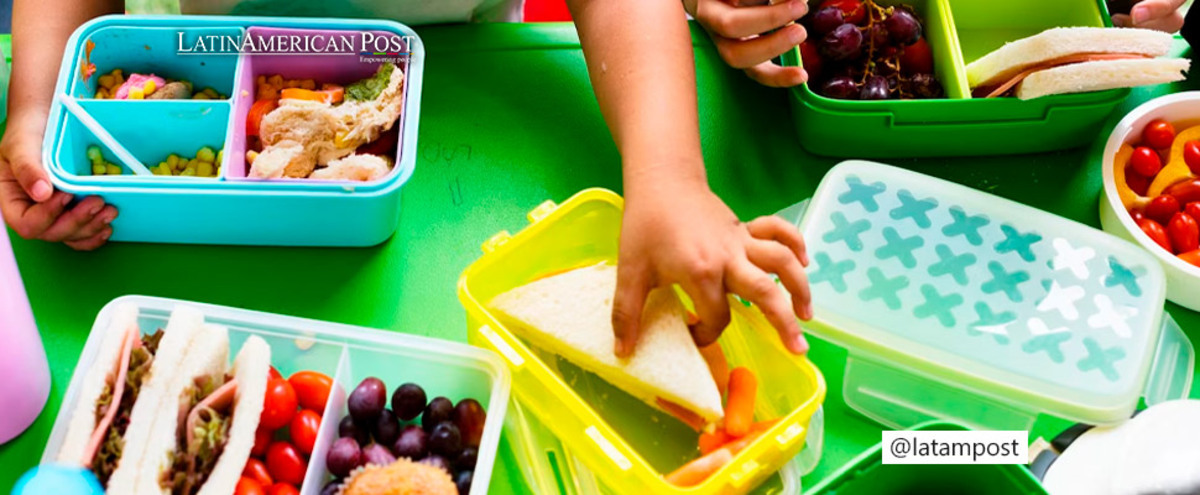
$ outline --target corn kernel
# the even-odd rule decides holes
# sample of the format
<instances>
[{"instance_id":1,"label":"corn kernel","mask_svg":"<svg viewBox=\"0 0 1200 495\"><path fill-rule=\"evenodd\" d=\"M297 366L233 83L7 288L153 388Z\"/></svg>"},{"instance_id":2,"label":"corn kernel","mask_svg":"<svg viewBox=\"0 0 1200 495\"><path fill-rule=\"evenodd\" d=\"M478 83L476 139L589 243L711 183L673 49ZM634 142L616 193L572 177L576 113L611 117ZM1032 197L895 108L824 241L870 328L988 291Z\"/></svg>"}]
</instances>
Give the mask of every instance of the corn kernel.
<instances>
[{"instance_id":1,"label":"corn kernel","mask_svg":"<svg viewBox=\"0 0 1200 495\"><path fill-rule=\"evenodd\" d=\"M342 131L335 132L334 141L334 145L340 148L344 146L344 140L346 136L346 132Z\"/></svg>"},{"instance_id":2,"label":"corn kernel","mask_svg":"<svg viewBox=\"0 0 1200 495\"><path fill-rule=\"evenodd\" d=\"M195 170L197 175L204 177L209 177L213 176L213 164L209 162L200 162L197 166Z\"/></svg>"},{"instance_id":3,"label":"corn kernel","mask_svg":"<svg viewBox=\"0 0 1200 495\"><path fill-rule=\"evenodd\" d=\"M110 98L109 94L107 90L103 88L102 88L97 91L97 92L95 96L96 99L108 99Z\"/></svg>"},{"instance_id":4,"label":"corn kernel","mask_svg":"<svg viewBox=\"0 0 1200 495\"><path fill-rule=\"evenodd\" d=\"M86 149L86 155L90 160L94 162L98 160L102 159L102 153L99 147L94 145L90 146Z\"/></svg>"},{"instance_id":5,"label":"corn kernel","mask_svg":"<svg viewBox=\"0 0 1200 495\"><path fill-rule=\"evenodd\" d=\"M176 167L180 159L180 157L175 154L170 154L167 158L165 162L170 168Z\"/></svg>"},{"instance_id":6,"label":"corn kernel","mask_svg":"<svg viewBox=\"0 0 1200 495\"><path fill-rule=\"evenodd\" d=\"M223 149L217 151L215 164L219 166L219 165L223 163Z\"/></svg>"},{"instance_id":7,"label":"corn kernel","mask_svg":"<svg viewBox=\"0 0 1200 495\"><path fill-rule=\"evenodd\" d=\"M144 92L142 88L135 87L131 87L128 92L128 99L135 100L139 100L144 99Z\"/></svg>"},{"instance_id":8,"label":"corn kernel","mask_svg":"<svg viewBox=\"0 0 1200 495\"><path fill-rule=\"evenodd\" d=\"M201 148L197 152L196 159L202 162L214 163L215 158L215 152L209 147L206 146Z\"/></svg>"},{"instance_id":9,"label":"corn kernel","mask_svg":"<svg viewBox=\"0 0 1200 495\"><path fill-rule=\"evenodd\" d=\"M300 88L308 90L314 90L316 86L314 79L306 79L301 81Z\"/></svg>"},{"instance_id":10,"label":"corn kernel","mask_svg":"<svg viewBox=\"0 0 1200 495\"><path fill-rule=\"evenodd\" d=\"M253 150L248 150L246 153L246 161L251 164L255 161L259 154L259 153Z\"/></svg>"},{"instance_id":11,"label":"corn kernel","mask_svg":"<svg viewBox=\"0 0 1200 495\"><path fill-rule=\"evenodd\" d=\"M157 89L157 83L153 80L147 80L143 86L143 90L144 94L148 95L154 93Z\"/></svg>"},{"instance_id":12,"label":"corn kernel","mask_svg":"<svg viewBox=\"0 0 1200 495\"><path fill-rule=\"evenodd\" d=\"M105 175L107 169L104 164L92 164L92 173L95 175Z\"/></svg>"},{"instance_id":13,"label":"corn kernel","mask_svg":"<svg viewBox=\"0 0 1200 495\"><path fill-rule=\"evenodd\" d=\"M206 100L211 99L206 94L202 92L198 92L193 95L193 99L196 100Z\"/></svg>"},{"instance_id":14,"label":"corn kernel","mask_svg":"<svg viewBox=\"0 0 1200 495\"><path fill-rule=\"evenodd\" d=\"M106 89L111 89L114 81L114 77L110 74L106 74L108 75L103 75L99 77L98 82L99 86Z\"/></svg>"},{"instance_id":15,"label":"corn kernel","mask_svg":"<svg viewBox=\"0 0 1200 495\"><path fill-rule=\"evenodd\" d=\"M107 175L121 175L122 171L120 167L115 164L110 163L106 165L106 171Z\"/></svg>"}]
</instances>

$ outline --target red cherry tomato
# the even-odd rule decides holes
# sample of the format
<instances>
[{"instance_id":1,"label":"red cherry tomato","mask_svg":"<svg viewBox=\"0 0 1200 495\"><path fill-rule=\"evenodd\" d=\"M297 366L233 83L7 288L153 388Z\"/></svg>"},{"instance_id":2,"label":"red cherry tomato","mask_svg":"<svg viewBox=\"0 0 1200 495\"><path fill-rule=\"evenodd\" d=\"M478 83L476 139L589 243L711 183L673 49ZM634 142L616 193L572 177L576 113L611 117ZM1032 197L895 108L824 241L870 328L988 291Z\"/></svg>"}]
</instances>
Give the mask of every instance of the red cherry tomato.
<instances>
[{"instance_id":1,"label":"red cherry tomato","mask_svg":"<svg viewBox=\"0 0 1200 495\"><path fill-rule=\"evenodd\" d=\"M803 67L809 76L810 80L819 79L821 74L824 62L823 57L820 56L817 47L811 42L807 40L802 42L799 48L802 60Z\"/></svg>"},{"instance_id":2,"label":"red cherry tomato","mask_svg":"<svg viewBox=\"0 0 1200 495\"><path fill-rule=\"evenodd\" d=\"M273 440L273 431L269 429L260 427L255 431L255 442L252 448L251 453L252 456L262 458L266 453L268 446Z\"/></svg>"},{"instance_id":3,"label":"red cherry tomato","mask_svg":"<svg viewBox=\"0 0 1200 495\"><path fill-rule=\"evenodd\" d=\"M1171 245L1166 231L1161 224L1149 219L1143 219L1138 225L1146 235L1153 241L1171 253Z\"/></svg>"},{"instance_id":4,"label":"red cherry tomato","mask_svg":"<svg viewBox=\"0 0 1200 495\"><path fill-rule=\"evenodd\" d=\"M866 10L863 6L861 1L857 0L826 0L820 4L820 9L813 10L813 12L828 7L836 7L843 11L843 18L845 22L853 24L860 24L866 19Z\"/></svg>"},{"instance_id":5,"label":"red cherry tomato","mask_svg":"<svg viewBox=\"0 0 1200 495\"><path fill-rule=\"evenodd\" d=\"M288 380L295 392L301 408L319 412L324 410L334 382L330 377L316 371L301 371L292 375Z\"/></svg>"},{"instance_id":6,"label":"red cherry tomato","mask_svg":"<svg viewBox=\"0 0 1200 495\"><path fill-rule=\"evenodd\" d=\"M1200 175L1200 141L1189 141L1184 144L1183 155L1184 160L1192 174Z\"/></svg>"},{"instance_id":7,"label":"red cherry tomato","mask_svg":"<svg viewBox=\"0 0 1200 495\"><path fill-rule=\"evenodd\" d=\"M289 432L291 440L295 445L298 450L307 455L311 456L320 427L321 415L313 411L305 409L296 414L290 424Z\"/></svg>"},{"instance_id":8,"label":"red cherry tomato","mask_svg":"<svg viewBox=\"0 0 1200 495\"><path fill-rule=\"evenodd\" d=\"M273 430L283 427L289 424L296 412L298 405L296 393L288 381L281 378L269 378L264 406L260 419L260 428L265 428Z\"/></svg>"},{"instance_id":9,"label":"red cherry tomato","mask_svg":"<svg viewBox=\"0 0 1200 495\"><path fill-rule=\"evenodd\" d=\"M1151 179L1143 176L1133 171L1132 167L1127 166L1125 170L1126 182L1127 185L1132 191L1141 196L1145 196L1147 193L1151 184Z\"/></svg>"},{"instance_id":10,"label":"red cherry tomato","mask_svg":"<svg viewBox=\"0 0 1200 495\"><path fill-rule=\"evenodd\" d=\"M1131 217L1135 223L1140 225L1140 222L1146 218L1144 214L1139 211L1130 211L1129 213Z\"/></svg>"},{"instance_id":11,"label":"red cherry tomato","mask_svg":"<svg viewBox=\"0 0 1200 495\"><path fill-rule=\"evenodd\" d=\"M261 484L259 484L256 480L242 476L238 481L235 488L235 495L265 495L265 492Z\"/></svg>"},{"instance_id":12,"label":"red cherry tomato","mask_svg":"<svg viewBox=\"0 0 1200 495\"><path fill-rule=\"evenodd\" d=\"M1162 120L1154 120L1145 127L1142 134L1142 142L1146 145L1159 150L1170 148L1175 138L1175 130L1171 124Z\"/></svg>"},{"instance_id":13,"label":"red cherry tomato","mask_svg":"<svg viewBox=\"0 0 1200 495\"><path fill-rule=\"evenodd\" d=\"M269 367L270 378L282 378L282 376L278 370L273 366Z\"/></svg>"},{"instance_id":14,"label":"red cherry tomato","mask_svg":"<svg viewBox=\"0 0 1200 495\"><path fill-rule=\"evenodd\" d=\"M1173 196L1182 204L1186 204L1194 202L1200 202L1200 178L1194 178L1178 182L1166 188L1163 193Z\"/></svg>"},{"instance_id":15,"label":"red cherry tomato","mask_svg":"<svg viewBox=\"0 0 1200 495\"><path fill-rule=\"evenodd\" d=\"M1167 226L1167 232L1174 253L1183 253L1192 251L1200 248L1200 226L1195 219L1183 212L1179 212L1173 216Z\"/></svg>"},{"instance_id":16,"label":"red cherry tomato","mask_svg":"<svg viewBox=\"0 0 1200 495\"><path fill-rule=\"evenodd\" d=\"M1193 202L1189 203L1185 206L1183 211L1194 219L1200 219L1200 202Z\"/></svg>"},{"instance_id":17,"label":"red cherry tomato","mask_svg":"<svg viewBox=\"0 0 1200 495\"><path fill-rule=\"evenodd\" d=\"M267 495L299 495L299 490L293 485L285 483L276 483L267 490Z\"/></svg>"},{"instance_id":18,"label":"red cherry tomato","mask_svg":"<svg viewBox=\"0 0 1200 495\"><path fill-rule=\"evenodd\" d=\"M900 57L900 63L902 71L908 75L925 73L924 74L933 73L934 69L933 58L931 49L924 37L923 37L913 44L903 48Z\"/></svg>"},{"instance_id":19,"label":"red cherry tomato","mask_svg":"<svg viewBox=\"0 0 1200 495\"><path fill-rule=\"evenodd\" d=\"M266 464L269 472L274 480L278 483L287 483L295 485L302 485L308 462L293 445L284 441L278 441L270 444L266 457Z\"/></svg>"},{"instance_id":20,"label":"red cherry tomato","mask_svg":"<svg viewBox=\"0 0 1200 495\"><path fill-rule=\"evenodd\" d=\"M1182 260L1186 262L1195 266L1200 267L1200 250L1194 250L1177 255Z\"/></svg>"},{"instance_id":21,"label":"red cherry tomato","mask_svg":"<svg viewBox=\"0 0 1200 495\"><path fill-rule=\"evenodd\" d=\"M1165 226L1174 215L1180 211L1181 207L1180 202L1172 196L1163 194L1155 198L1145 207L1144 212L1145 217L1155 221Z\"/></svg>"},{"instance_id":22,"label":"red cherry tomato","mask_svg":"<svg viewBox=\"0 0 1200 495\"><path fill-rule=\"evenodd\" d=\"M1161 159L1157 152L1153 149L1145 146L1140 146L1135 148L1133 153L1129 160L1129 166L1138 174L1144 177L1152 178L1158 174L1162 167Z\"/></svg>"},{"instance_id":23,"label":"red cherry tomato","mask_svg":"<svg viewBox=\"0 0 1200 495\"><path fill-rule=\"evenodd\" d=\"M260 100L254 102L248 112L245 129L247 136L258 136L261 125L262 119L269 113L279 106L277 100L270 99Z\"/></svg>"},{"instance_id":24,"label":"red cherry tomato","mask_svg":"<svg viewBox=\"0 0 1200 495\"><path fill-rule=\"evenodd\" d=\"M255 458L250 458L244 468L242 474L243 477L251 478L264 487L268 487L274 483L264 462Z\"/></svg>"}]
</instances>

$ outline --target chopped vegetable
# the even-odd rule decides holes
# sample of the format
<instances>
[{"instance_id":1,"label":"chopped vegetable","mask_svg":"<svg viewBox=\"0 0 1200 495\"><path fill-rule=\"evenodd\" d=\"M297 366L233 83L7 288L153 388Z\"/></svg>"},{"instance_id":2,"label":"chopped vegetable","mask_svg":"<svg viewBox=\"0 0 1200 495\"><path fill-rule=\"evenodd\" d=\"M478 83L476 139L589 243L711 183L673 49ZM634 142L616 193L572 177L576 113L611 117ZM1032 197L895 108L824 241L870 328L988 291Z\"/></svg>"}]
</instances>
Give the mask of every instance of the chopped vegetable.
<instances>
[{"instance_id":1,"label":"chopped vegetable","mask_svg":"<svg viewBox=\"0 0 1200 495\"><path fill-rule=\"evenodd\" d=\"M666 476L667 481L677 486L685 487L697 485L729 463L734 456L728 449L719 449L711 453L689 462Z\"/></svg>"},{"instance_id":2,"label":"chopped vegetable","mask_svg":"<svg viewBox=\"0 0 1200 495\"><path fill-rule=\"evenodd\" d=\"M753 373L748 368L740 367L731 370L727 402L725 409L725 424L727 432L732 436L741 437L748 433L753 422L753 412L757 385L757 381Z\"/></svg>"},{"instance_id":3,"label":"chopped vegetable","mask_svg":"<svg viewBox=\"0 0 1200 495\"><path fill-rule=\"evenodd\" d=\"M371 101L378 97L383 90L388 86L393 72L396 68L394 64L390 63L385 63L379 67L375 75L369 78L358 81L347 86L345 90L346 95L346 99L354 101Z\"/></svg>"},{"instance_id":4,"label":"chopped vegetable","mask_svg":"<svg viewBox=\"0 0 1200 495\"><path fill-rule=\"evenodd\" d=\"M706 455L722 447L735 439L722 429L717 428L710 432L706 431L701 434L698 441L700 453Z\"/></svg>"},{"instance_id":5,"label":"chopped vegetable","mask_svg":"<svg viewBox=\"0 0 1200 495\"><path fill-rule=\"evenodd\" d=\"M291 99L311 101L323 103L332 103L332 95L322 92L297 88L286 88L281 91L281 99Z\"/></svg>"},{"instance_id":6,"label":"chopped vegetable","mask_svg":"<svg viewBox=\"0 0 1200 495\"><path fill-rule=\"evenodd\" d=\"M724 396L728 387L730 376L730 372L726 358L719 344L714 343L700 349L701 354L707 362L709 369L721 395Z\"/></svg>"},{"instance_id":7,"label":"chopped vegetable","mask_svg":"<svg viewBox=\"0 0 1200 495\"><path fill-rule=\"evenodd\" d=\"M246 136L258 136L262 120L264 116L276 108L278 104L276 100L268 99L270 100L258 100L253 104L247 114L246 131Z\"/></svg>"}]
</instances>

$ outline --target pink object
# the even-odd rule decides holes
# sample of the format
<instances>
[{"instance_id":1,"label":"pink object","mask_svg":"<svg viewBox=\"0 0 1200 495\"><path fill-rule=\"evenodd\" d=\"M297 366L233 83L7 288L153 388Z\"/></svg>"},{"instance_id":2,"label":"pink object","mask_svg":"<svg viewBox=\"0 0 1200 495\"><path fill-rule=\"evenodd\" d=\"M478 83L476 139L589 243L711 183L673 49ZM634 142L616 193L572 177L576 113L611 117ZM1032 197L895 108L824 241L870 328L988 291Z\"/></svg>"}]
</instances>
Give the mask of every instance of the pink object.
<instances>
[{"instance_id":1,"label":"pink object","mask_svg":"<svg viewBox=\"0 0 1200 495\"><path fill-rule=\"evenodd\" d=\"M161 88L166 84L164 79L153 74L149 76L135 73L130 75L128 79L120 86L114 95L114 99L127 99L129 91L132 87L144 88L147 81L155 81L156 88Z\"/></svg>"},{"instance_id":2,"label":"pink object","mask_svg":"<svg viewBox=\"0 0 1200 495\"><path fill-rule=\"evenodd\" d=\"M50 377L46 356L13 255L6 228L0 225L0 411L0 444L6 443L27 429L37 417L45 405L50 390Z\"/></svg>"}]
</instances>

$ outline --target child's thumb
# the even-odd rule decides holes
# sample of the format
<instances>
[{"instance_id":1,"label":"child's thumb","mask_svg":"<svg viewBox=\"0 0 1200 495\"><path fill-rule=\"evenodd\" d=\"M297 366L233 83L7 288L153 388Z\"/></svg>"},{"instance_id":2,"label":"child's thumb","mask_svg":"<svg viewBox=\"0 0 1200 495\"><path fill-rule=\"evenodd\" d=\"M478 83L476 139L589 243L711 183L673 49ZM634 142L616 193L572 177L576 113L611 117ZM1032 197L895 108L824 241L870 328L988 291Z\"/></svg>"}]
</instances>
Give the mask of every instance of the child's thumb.
<instances>
[{"instance_id":1,"label":"child's thumb","mask_svg":"<svg viewBox=\"0 0 1200 495\"><path fill-rule=\"evenodd\" d=\"M41 152L40 143L35 140L22 139L18 142L6 147L4 159L8 161L14 176L25 192L35 201L42 202L49 200L54 191L40 158Z\"/></svg>"}]
</instances>

